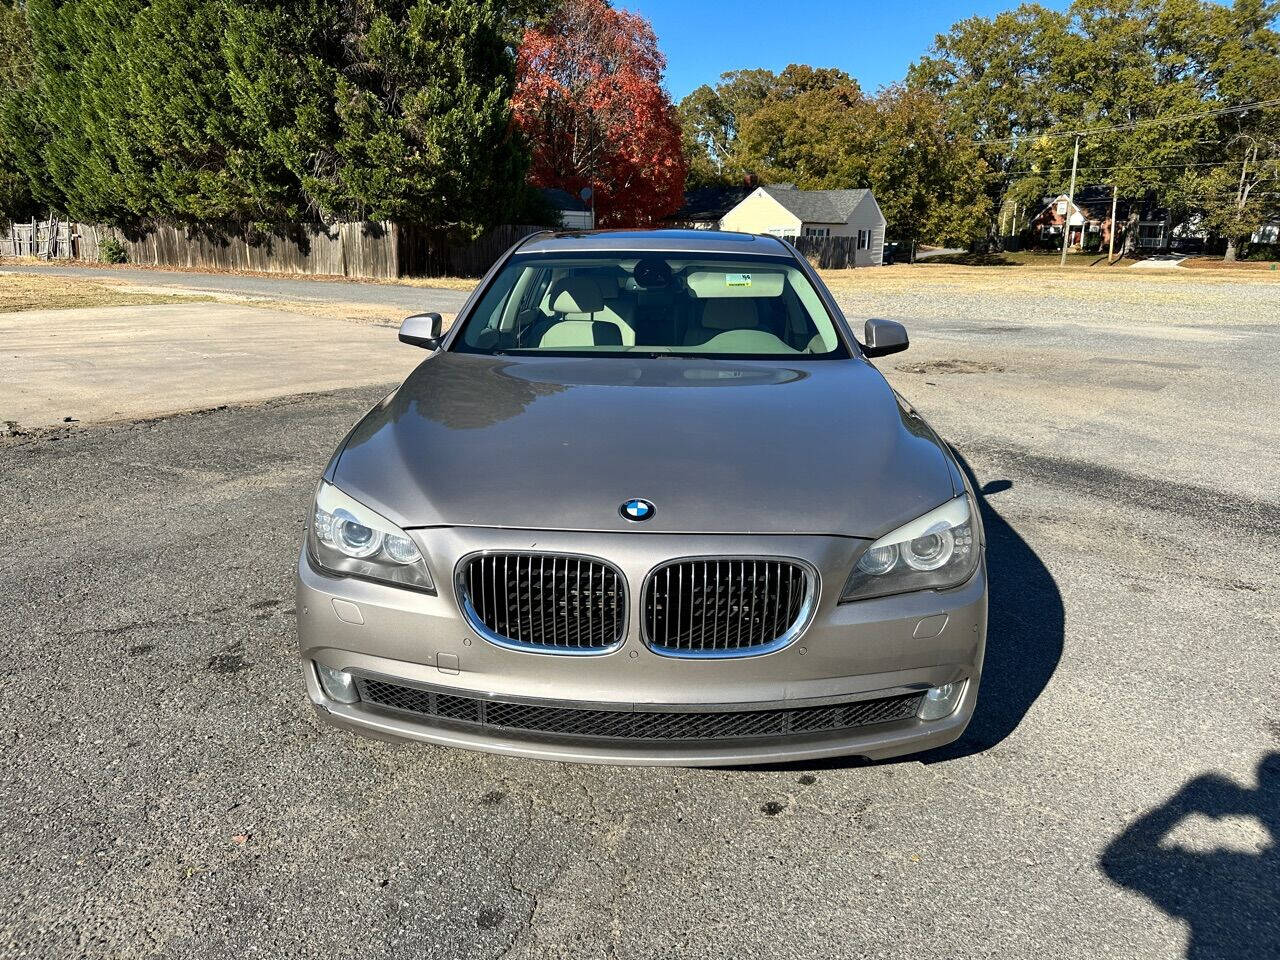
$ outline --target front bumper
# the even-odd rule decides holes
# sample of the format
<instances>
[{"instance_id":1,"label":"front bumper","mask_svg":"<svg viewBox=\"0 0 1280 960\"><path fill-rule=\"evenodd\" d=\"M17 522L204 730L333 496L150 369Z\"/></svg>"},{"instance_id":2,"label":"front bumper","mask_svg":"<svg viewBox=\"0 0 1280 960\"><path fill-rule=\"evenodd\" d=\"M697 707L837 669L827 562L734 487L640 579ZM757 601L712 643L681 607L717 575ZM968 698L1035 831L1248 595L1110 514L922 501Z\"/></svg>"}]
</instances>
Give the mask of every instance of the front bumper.
<instances>
[{"instance_id":1,"label":"front bumper","mask_svg":"<svg viewBox=\"0 0 1280 960\"><path fill-rule=\"evenodd\" d=\"M519 756L580 762L683 765L748 764L853 755L879 759L942 746L961 736L975 708L985 643L987 600L985 565L961 588L840 604L836 600L860 543L845 538L567 533L467 528L436 528L411 532L430 564L440 593L433 596L354 579L331 577L312 569L304 550L298 565L297 604L300 645L307 691L319 714L333 724L383 739L408 739ZM956 710L943 720L898 719L845 730L732 739L679 740L603 739L452 722L363 703L343 704L326 697L316 678L314 663L405 686L497 702L611 710L689 712L779 709L892 698L953 682L967 684ZM649 570L677 556L793 556L811 563L819 575L817 609L806 631L786 648L762 656L707 660L673 658L650 651L639 632L640 585ZM467 624L454 593L453 572L457 559L479 550L531 550L585 554L609 560L623 572L630 587L627 638L617 650L598 656L564 656L500 648L482 639Z\"/></svg>"}]
</instances>

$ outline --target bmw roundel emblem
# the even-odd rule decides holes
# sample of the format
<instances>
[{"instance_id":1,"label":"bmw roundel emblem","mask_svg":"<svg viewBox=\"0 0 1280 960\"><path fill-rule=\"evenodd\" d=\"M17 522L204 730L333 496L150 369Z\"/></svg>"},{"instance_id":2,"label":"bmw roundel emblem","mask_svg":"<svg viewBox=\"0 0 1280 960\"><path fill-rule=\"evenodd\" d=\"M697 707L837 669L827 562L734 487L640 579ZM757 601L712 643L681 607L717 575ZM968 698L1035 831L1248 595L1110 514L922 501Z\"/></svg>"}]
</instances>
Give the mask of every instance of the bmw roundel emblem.
<instances>
[{"instance_id":1,"label":"bmw roundel emblem","mask_svg":"<svg viewBox=\"0 0 1280 960\"><path fill-rule=\"evenodd\" d=\"M650 519L656 511L655 506L649 501L643 499L635 498L621 504L620 513L624 519L636 522L642 522Z\"/></svg>"}]
</instances>

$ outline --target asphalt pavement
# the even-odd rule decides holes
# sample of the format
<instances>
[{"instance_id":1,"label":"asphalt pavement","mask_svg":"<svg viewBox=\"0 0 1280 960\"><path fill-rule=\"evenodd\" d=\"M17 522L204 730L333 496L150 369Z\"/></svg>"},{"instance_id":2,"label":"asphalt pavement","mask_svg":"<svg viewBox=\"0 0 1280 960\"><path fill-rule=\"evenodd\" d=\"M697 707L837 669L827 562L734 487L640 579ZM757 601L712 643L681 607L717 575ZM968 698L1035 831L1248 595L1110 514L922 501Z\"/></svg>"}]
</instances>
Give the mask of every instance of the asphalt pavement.
<instances>
[{"instance_id":1,"label":"asphalt pavement","mask_svg":"<svg viewBox=\"0 0 1280 960\"><path fill-rule=\"evenodd\" d=\"M1052 291L1020 317L998 297L914 309L907 300L860 298L848 308L912 319L913 349L879 365L963 456L983 493L992 586L989 652L978 715L962 741L937 753L874 766L853 762L718 770L582 767L367 741L320 725L305 703L296 662L290 577L313 483L342 432L386 391L382 385L0 441L0 594L4 667L0 674L0 955L16 957L788 957L1231 958L1280 956L1279 490L1276 353L1280 296L1261 295L1250 316L1225 326L1208 317L1168 323L1151 303L1058 312Z\"/></svg>"}]
</instances>

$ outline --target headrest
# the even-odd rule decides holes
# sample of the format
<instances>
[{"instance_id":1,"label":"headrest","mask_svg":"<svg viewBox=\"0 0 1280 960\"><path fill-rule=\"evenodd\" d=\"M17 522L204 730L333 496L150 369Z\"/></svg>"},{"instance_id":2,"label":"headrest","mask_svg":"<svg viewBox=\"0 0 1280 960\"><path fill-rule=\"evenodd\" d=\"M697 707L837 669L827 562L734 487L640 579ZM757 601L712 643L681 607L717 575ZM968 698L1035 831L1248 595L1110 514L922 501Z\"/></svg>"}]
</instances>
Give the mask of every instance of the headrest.
<instances>
[{"instance_id":1,"label":"headrest","mask_svg":"<svg viewBox=\"0 0 1280 960\"><path fill-rule=\"evenodd\" d=\"M631 278L621 267L611 267L593 268L585 270L580 269L576 270L576 276L595 280L600 287L603 298L607 301L619 297L624 283Z\"/></svg>"},{"instance_id":2,"label":"headrest","mask_svg":"<svg viewBox=\"0 0 1280 960\"><path fill-rule=\"evenodd\" d=\"M613 345L622 346L621 330L614 324L606 322L579 320L562 320L552 324L545 332L538 343L542 348L561 347L574 348L598 345Z\"/></svg>"},{"instance_id":3,"label":"headrest","mask_svg":"<svg viewBox=\"0 0 1280 960\"><path fill-rule=\"evenodd\" d=\"M724 330L737 330L754 328L759 326L756 301L747 299L712 299L706 301L702 317L702 326L707 329Z\"/></svg>"},{"instance_id":4,"label":"headrest","mask_svg":"<svg viewBox=\"0 0 1280 960\"><path fill-rule=\"evenodd\" d=\"M552 312L560 314L590 314L600 311L604 306L602 293L599 284L591 277L572 276L563 278L554 285L550 299L550 305Z\"/></svg>"}]
</instances>

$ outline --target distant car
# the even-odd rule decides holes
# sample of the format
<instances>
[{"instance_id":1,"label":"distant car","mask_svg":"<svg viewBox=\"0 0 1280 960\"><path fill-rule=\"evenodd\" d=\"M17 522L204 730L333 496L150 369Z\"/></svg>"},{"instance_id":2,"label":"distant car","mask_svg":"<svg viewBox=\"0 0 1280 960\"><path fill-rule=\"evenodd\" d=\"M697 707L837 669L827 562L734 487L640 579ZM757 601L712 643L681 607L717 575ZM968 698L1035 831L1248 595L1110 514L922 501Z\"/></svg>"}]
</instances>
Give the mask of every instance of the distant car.
<instances>
[{"instance_id":1,"label":"distant car","mask_svg":"<svg viewBox=\"0 0 1280 960\"><path fill-rule=\"evenodd\" d=\"M819 277L785 240L729 233L657 231L537 235L517 245L488 273L443 339L438 314L410 317L399 339L432 351L406 381L361 420L339 446L318 485L297 570L298 626L307 692L322 717L357 732L523 756L573 761L689 765L743 764L847 755L883 758L947 744L961 735L975 707L985 643L987 599L983 533L973 493L948 447L867 360L908 348L906 329L893 321L867 320L860 345Z\"/></svg>"}]
</instances>

